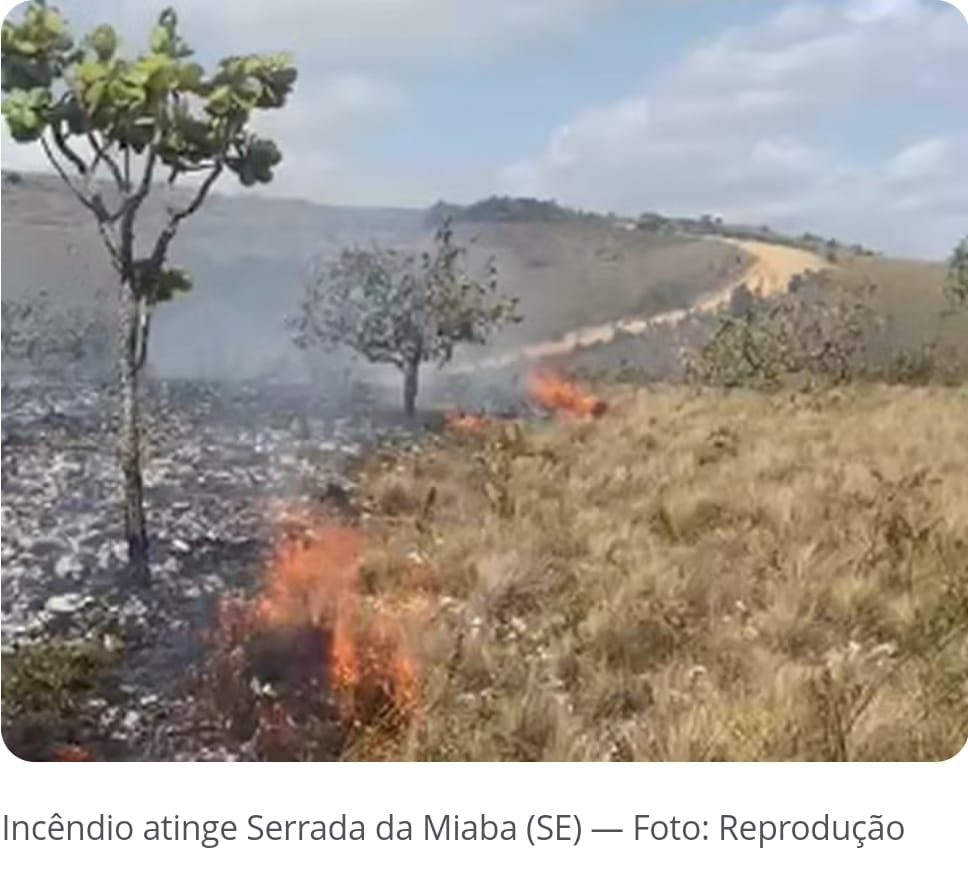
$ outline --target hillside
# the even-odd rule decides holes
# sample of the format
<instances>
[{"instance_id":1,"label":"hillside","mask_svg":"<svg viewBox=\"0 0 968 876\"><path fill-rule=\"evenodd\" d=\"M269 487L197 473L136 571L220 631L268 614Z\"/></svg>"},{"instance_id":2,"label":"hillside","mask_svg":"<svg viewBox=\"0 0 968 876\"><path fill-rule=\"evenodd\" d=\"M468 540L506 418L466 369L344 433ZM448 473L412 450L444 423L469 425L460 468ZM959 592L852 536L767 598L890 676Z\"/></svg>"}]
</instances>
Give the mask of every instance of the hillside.
<instances>
[{"instance_id":1,"label":"hillside","mask_svg":"<svg viewBox=\"0 0 968 876\"><path fill-rule=\"evenodd\" d=\"M417 210L333 207L301 201L248 196L216 195L189 221L173 247L172 262L188 267L196 283L191 295L161 308L156 318L151 359L157 373L176 376L239 377L281 372L303 376L302 366L281 325L297 299L309 260L331 255L348 245L414 246L427 239L426 214ZM667 237L578 219L566 221L488 222L459 221L458 231L480 257L494 255L503 287L520 298L524 323L496 340L499 347L544 340L590 323L680 308L739 274L748 264L736 251L720 241ZM110 291L114 284L95 230L87 215L54 176L5 174L2 193L2 246L17 257L3 260L3 287L7 296L22 297L46 288L53 298L74 301L90 298L97 289ZM149 227L160 219L161 204L152 202L148 211Z\"/></svg>"},{"instance_id":2,"label":"hillside","mask_svg":"<svg viewBox=\"0 0 968 876\"><path fill-rule=\"evenodd\" d=\"M196 284L191 295L158 310L152 348L152 364L158 372L181 376L255 376L294 360L292 349L281 323L299 292L307 260L317 253L331 253L350 244L376 241L389 246L411 242L422 232L420 211L328 207L301 201L245 196L214 195L184 229L172 247L172 262L189 268ZM4 296L25 296L45 287L54 296L72 300L88 298L98 289L113 290L113 278L91 219L55 176L26 174L14 183L5 173L2 191L2 247L8 255L2 262ZM160 221L162 205L157 200L148 204L149 226Z\"/></svg>"},{"instance_id":3,"label":"hillside","mask_svg":"<svg viewBox=\"0 0 968 876\"><path fill-rule=\"evenodd\" d=\"M702 245L693 240L679 260L670 259L673 247L659 247L669 269L679 271L666 286L658 285L651 296L636 302L623 302L614 293L606 299L622 306L608 309L619 311L619 317L602 323L587 324L567 331L557 338L536 343L524 343L514 351L498 353L457 368L465 373L477 368L502 368L517 364L552 359L565 359L589 350L598 353L664 326L673 326L697 314L714 314L728 304L734 289L741 284L763 298L784 294L793 278L808 272L830 271L830 266L815 254L785 246L745 240L723 240L734 249L723 261L712 260L702 263L698 257ZM662 296L660 289L704 289L703 294ZM690 278L690 269L701 274Z\"/></svg>"},{"instance_id":4,"label":"hillside","mask_svg":"<svg viewBox=\"0 0 968 876\"><path fill-rule=\"evenodd\" d=\"M4 392L4 637L3 737L28 759L86 759L755 760L938 760L952 755L964 739L965 526L965 386L885 387L879 376L785 392L654 386L683 376L670 368L688 340L709 339L740 282L763 295L764 308L815 296L806 335L822 352L841 337L839 298L863 291L889 326L887 357L944 329L950 344L964 340L965 322L941 316L943 267L860 255L829 262L808 250L770 242L662 234L580 218L458 222L460 235L497 259L504 287L519 294L526 322L480 353L487 357L545 348L549 338L567 342L550 353L570 368L596 366L605 379L595 397L552 372L471 369L427 386L425 418L407 423L373 391L324 368L314 386L150 381L145 391L146 499L156 570L152 591L133 593L121 571L122 550L111 395L89 385L25 382ZM428 235L420 211L346 209L267 199L218 197L184 236L176 257L197 277L194 294L160 309L154 367L162 375L217 377L299 373L281 321L295 300L305 260L353 243L412 244ZM4 295L30 296L45 288L61 303L86 298L112 282L91 229L53 180L30 178L4 185ZM307 605L334 605L332 587L350 588L358 616L306 615ZM367 659L345 689L335 644ZM651 387L617 386L618 365L632 365ZM922 367L897 380L915 383L948 377ZM942 349L917 366L955 358ZM751 350L738 346L732 356L743 366ZM772 324L758 339L775 347ZM295 728L279 737L278 715ZM462 413L479 406L503 417Z\"/></svg>"}]
</instances>

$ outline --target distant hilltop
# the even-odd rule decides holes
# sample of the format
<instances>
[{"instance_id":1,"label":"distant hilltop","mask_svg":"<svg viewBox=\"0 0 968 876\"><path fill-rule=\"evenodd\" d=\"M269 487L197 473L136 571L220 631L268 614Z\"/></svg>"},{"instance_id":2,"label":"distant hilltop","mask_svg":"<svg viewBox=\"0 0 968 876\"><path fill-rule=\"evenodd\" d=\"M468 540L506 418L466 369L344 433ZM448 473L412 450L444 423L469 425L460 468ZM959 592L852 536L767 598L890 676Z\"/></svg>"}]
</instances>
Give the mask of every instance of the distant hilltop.
<instances>
[{"instance_id":1,"label":"distant hilltop","mask_svg":"<svg viewBox=\"0 0 968 876\"><path fill-rule=\"evenodd\" d=\"M468 205L461 205L439 201L426 211L425 220L428 227L436 227L446 220L467 223L516 222L578 222L599 225L609 225L629 230L637 230L660 235L710 236L759 241L790 246L819 253L833 261L843 254L858 256L874 256L882 254L859 244L848 244L838 240L811 233L796 236L778 231L767 226L727 223L720 217L708 214L697 218L667 216L656 212L645 212L634 218L564 207L554 200L495 195Z\"/></svg>"},{"instance_id":2,"label":"distant hilltop","mask_svg":"<svg viewBox=\"0 0 968 876\"><path fill-rule=\"evenodd\" d=\"M458 222L571 222L578 221L600 223L612 221L615 217L560 206L556 201L504 196L493 196L466 206L439 201L427 211L427 224L433 228L448 219Z\"/></svg>"},{"instance_id":3,"label":"distant hilltop","mask_svg":"<svg viewBox=\"0 0 968 876\"><path fill-rule=\"evenodd\" d=\"M775 230L767 225L758 226L727 223L720 217L707 214L699 218L668 217L658 213L644 213L633 223L637 229L654 233L681 234L697 236L718 236L791 246L820 253L834 259L840 252L858 256L877 256L882 254L859 244L847 244L835 238L828 238L812 233L805 233L800 236L795 236Z\"/></svg>"}]
</instances>

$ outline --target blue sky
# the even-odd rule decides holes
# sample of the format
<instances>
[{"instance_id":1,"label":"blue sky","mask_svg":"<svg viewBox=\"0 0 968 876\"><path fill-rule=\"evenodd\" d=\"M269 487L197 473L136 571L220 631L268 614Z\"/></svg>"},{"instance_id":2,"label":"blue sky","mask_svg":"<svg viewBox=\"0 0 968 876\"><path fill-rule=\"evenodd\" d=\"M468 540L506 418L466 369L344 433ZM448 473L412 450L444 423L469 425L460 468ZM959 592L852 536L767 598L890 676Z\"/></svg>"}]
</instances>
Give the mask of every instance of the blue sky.
<instances>
[{"instance_id":1,"label":"blue sky","mask_svg":"<svg viewBox=\"0 0 968 876\"><path fill-rule=\"evenodd\" d=\"M291 49L299 60L300 80L291 106L260 121L260 127L278 139L287 158L268 193L335 203L424 206L439 198L465 202L497 192L553 198L575 206L634 214L648 210L713 214L862 241L897 253L933 257L945 254L968 229L968 95L968 24L954 7L939 0L487 0L233 0L174 0L187 36L206 60L227 52ZM62 0L61 7L80 29L104 20L117 21L130 46L140 45L155 9L146 0ZM39 167L43 160L36 150L17 148L4 136L2 162L5 167Z\"/></svg>"}]
</instances>

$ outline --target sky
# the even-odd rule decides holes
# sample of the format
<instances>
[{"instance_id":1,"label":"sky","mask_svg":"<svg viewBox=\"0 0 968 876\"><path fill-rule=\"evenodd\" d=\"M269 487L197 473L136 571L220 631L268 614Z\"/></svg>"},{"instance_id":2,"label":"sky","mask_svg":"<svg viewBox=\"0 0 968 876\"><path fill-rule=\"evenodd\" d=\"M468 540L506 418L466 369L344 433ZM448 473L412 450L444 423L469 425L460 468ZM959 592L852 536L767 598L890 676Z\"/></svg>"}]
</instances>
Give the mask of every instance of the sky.
<instances>
[{"instance_id":1,"label":"sky","mask_svg":"<svg viewBox=\"0 0 968 876\"><path fill-rule=\"evenodd\" d=\"M286 157L267 193L335 204L426 207L438 199L465 203L497 193L553 199L571 206L633 216L647 211L689 216L707 213L798 233L811 231L902 255L935 258L947 255L968 228L968 23L956 7L941 0L485 0L173 0L183 32L205 63L232 52L292 50L300 77L288 107L256 119L256 130L276 138ZM129 51L140 50L157 9L153 0L60 0L58 4L79 31L106 20L118 25ZM4 130L0 160L4 168L39 169L45 161L38 148L14 145Z\"/></svg>"}]
</instances>

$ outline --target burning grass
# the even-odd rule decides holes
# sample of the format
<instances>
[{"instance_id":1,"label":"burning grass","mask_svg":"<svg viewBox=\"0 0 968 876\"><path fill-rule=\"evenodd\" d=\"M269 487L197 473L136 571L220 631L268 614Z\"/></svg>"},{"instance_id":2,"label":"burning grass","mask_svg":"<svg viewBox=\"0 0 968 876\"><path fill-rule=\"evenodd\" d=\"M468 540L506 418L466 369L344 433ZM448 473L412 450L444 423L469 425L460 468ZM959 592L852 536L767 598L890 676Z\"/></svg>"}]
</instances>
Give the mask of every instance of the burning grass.
<instances>
[{"instance_id":1,"label":"burning grass","mask_svg":"<svg viewBox=\"0 0 968 876\"><path fill-rule=\"evenodd\" d=\"M445 414L445 422L448 429L456 434L478 436L486 433L494 424L494 419L484 414L478 413L468 413L458 410Z\"/></svg>"},{"instance_id":2,"label":"burning grass","mask_svg":"<svg viewBox=\"0 0 968 876\"><path fill-rule=\"evenodd\" d=\"M569 420L552 429L518 423L488 430L471 455L460 441L447 442L364 471L364 491L378 496L388 483L414 500L370 522L366 539L382 552L423 557L435 583L412 639L422 695L380 755L402 759L521 760L942 760L957 753L968 733L968 398L963 389L912 390L867 388L783 398L736 392L639 391L616 395L610 417ZM400 587L389 565L372 576L375 590ZM435 497L432 515L419 510L428 493Z\"/></svg>"},{"instance_id":3,"label":"burning grass","mask_svg":"<svg viewBox=\"0 0 968 876\"><path fill-rule=\"evenodd\" d=\"M256 756L274 759L339 758L364 735L373 751L408 723L419 700L417 669L404 640L400 611L362 592L363 536L357 531L321 519L301 516L280 522L278 544L265 570L263 590L252 600L229 599L221 604L214 639L213 677L218 705L237 737L252 744Z\"/></svg>"},{"instance_id":4,"label":"burning grass","mask_svg":"<svg viewBox=\"0 0 968 876\"><path fill-rule=\"evenodd\" d=\"M603 400L589 393L576 383L553 370L547 369L539 369L528 374L525 383L527 395L535 404L552 412L581 417L599 417L607 411L607 405Z\"/></svg>"},{"instance_id":5,"label":"burning grass","mask_svg":"<svg viewBox=\"0 0 968 876\"><path fill-rule=\"evenodd\" d=\"M360 530L301 515L284 524L257 598L224 603L215 649L221 713L257 757L428 760L943 760L960 750L968 732L968 397L963 389L859 388L783 397L744 392L642 390L613 393L607 418L597 397L572 386L561 405L567 416L553 425L453 414L448 437L416 450L382 451L360 471Z\"/></svg>"}]
</instances>

